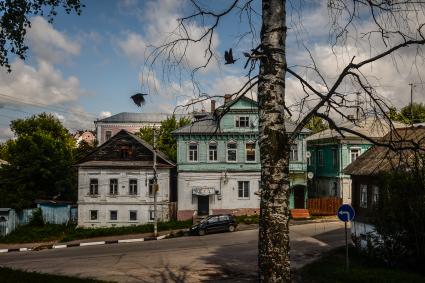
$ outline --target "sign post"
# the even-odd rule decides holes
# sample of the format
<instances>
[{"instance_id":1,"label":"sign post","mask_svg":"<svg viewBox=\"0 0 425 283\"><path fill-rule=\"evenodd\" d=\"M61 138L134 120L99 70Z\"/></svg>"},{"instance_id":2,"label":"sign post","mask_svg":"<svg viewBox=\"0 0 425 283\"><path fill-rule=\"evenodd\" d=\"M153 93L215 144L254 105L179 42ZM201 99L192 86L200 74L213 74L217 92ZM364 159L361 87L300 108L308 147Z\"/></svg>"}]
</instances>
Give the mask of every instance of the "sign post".
<instances>
[{"instance_id":1,"label":"sign post","mask_svg":"<svg viewBox=\"0 0 425 283\"><path fill-rule=\"evenodd\" d=\"M348 204L344 204L339 207L339 208L337 212L337 216L340 220L344 222L345 226L345 235L346 255L346 269L348 272L349 268L349 264L348 247L348 239L347 222L351 221L353 220L355 216L355 212L353 208L349 205Z\"/></svg>"}]
</instances>

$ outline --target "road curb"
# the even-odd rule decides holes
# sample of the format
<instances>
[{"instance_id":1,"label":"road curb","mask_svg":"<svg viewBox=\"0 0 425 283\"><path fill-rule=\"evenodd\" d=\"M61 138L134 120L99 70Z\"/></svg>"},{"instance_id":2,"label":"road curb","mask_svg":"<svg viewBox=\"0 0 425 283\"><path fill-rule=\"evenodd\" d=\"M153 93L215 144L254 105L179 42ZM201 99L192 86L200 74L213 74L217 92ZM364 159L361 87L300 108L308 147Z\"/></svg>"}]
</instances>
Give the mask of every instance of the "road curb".
<instances>
[{"instance_id":1,"label":"road curb","mask_svg":"<svg viewBox=\"0 0 425 283\"><path fill-rule=\"evenodd\" d=\"M156 237L150 237L130 239L116 240L99 241L93 242L87 242L68 244L63 244L53 245L55 244L39 246L32 248L22 248L4 249L0 249L0 253L23 252L32 251L36 251L48 249L62 249L76 247L92 246L101 245L117 244L122 243L129 243L149 241L166 239L170 234L160 236Z\"/></svg>"}]
</instances>

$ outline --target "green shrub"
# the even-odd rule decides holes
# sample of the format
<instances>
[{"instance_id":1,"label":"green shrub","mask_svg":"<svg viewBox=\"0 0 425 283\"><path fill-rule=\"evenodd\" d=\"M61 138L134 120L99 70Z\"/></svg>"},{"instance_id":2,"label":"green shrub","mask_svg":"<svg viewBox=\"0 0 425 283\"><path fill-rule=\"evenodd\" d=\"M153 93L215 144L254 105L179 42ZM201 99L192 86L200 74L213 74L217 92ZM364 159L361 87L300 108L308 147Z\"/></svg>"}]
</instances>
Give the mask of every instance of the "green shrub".
<instances>
[{"instance_id":1,"label":"green shrub","mask_svg":"<svg viewBox=\"0 0 425 283\"><path fill-rule=\"evenodd\" d=\"M30 219L28 224L29 226L38 227L44 226L44 221L42 213L42 211L40 208L37 208L33 209L31 218Z\"/></svg>"}]
</instances>

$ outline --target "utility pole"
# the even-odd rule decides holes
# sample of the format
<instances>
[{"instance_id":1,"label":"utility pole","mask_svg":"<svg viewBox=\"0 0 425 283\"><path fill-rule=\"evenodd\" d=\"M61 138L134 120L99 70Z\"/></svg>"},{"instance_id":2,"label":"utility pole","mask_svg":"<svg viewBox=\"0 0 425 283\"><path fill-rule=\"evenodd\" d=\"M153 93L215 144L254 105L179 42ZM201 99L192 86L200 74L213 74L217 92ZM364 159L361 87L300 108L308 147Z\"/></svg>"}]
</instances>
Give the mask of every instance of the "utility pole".
<instances>
[{"instance_id":1,"label":"utility pole","mask_svg":"<svg viewBox=\"0 0 425 283\"><path fill-rule=\"evenodd\" d=\"M154 151L153 154L153 163L154 179L154 183L153 187L154 191L154 237L156 237L158 236L157 225L157 197L158 183L156 166L157 164L156 144L156 130L157 129L153 128L153 139L154 137L153 146Z\"/></svg>"},{"instance_id":2,"label":"utility pole","mask_svg":"<svg viewBox=\"0 0 425 283\"><path fill-rule=\"evenodd\" d=\"M411 120L411 125L413 126L414 121L413 116L413 89L414 85L413 83L409 83L410 87L410 104Z\"/></svg>"}]
</instances>

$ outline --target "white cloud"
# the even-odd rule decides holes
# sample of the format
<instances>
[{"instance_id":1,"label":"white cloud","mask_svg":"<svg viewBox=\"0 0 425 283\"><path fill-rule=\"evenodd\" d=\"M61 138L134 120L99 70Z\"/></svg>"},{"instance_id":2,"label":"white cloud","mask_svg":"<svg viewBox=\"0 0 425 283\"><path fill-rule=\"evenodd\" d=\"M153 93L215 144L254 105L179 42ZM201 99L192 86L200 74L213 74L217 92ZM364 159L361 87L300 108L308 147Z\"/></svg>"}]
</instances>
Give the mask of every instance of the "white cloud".
<instances>
[{"instance_id":1,"label":"white cloud","mask_svg":"<svg viewBox=\"0 0 425 283\"><path fill-rule=\"evenodd\" d=\"M109 117L112 115L110 111L101 111L99 115L100 120L101 119Z\"/></svg>"},{"instance_id":2,"label":"white cloud","mask_svg":"<svg viewBox=\"0 0 425 283\"><path fill-rule=\"evenodd\" d=\"M12 138L13 137L13 133L10 128L0 128L0 142L3 142L7 140Z\"/></svg>"},{"instance_id":3,"label":"white cloud","mask_svg":"<svg viewBox=\"0 0 425 283\"><path fill-rule=\"evenodd\" d=\"M169 0L162 0L160 1L153 1L147 2L143 11L139 16L143 24L143 35L135 32L126 32L122 38L117 40L117 44L130 61L134 63L142 63L154 48L183 36L183 30L177 30L178 24L177 19L181 17L180 9L183 4L181 1ZM191 70L194 68L199 67L205 64L209 55L204 53L208 46L208 37L201 42L188 44L184 43L177 44L171 53L165 52L159 60L170 55L171 64L175 63L183 56L183 60L179 63L183 66ZM192 38L199 38L205 31L205 27L192 23L187 26L187 31ZM213 52L216 53L219 42L218 34L213 35L211 47ZM205 71L209 71L216 70L218 66L214 56Z\"/></svg>"},{"instance_id":4,"label":"white cloud","mask_svg":"<svg viewBox=\"0 0 425 283\"><path fill-rule=\"evenodd\" d=\"M36 54L37 58L50 63L55 63L64 62L69 56L78 55L80 52L80 44L68 38L65 34L58 31L42 17L36 16L31 19L31 28L27 32L27 38L31 50Z\"/></svg>"}]
</instances>

